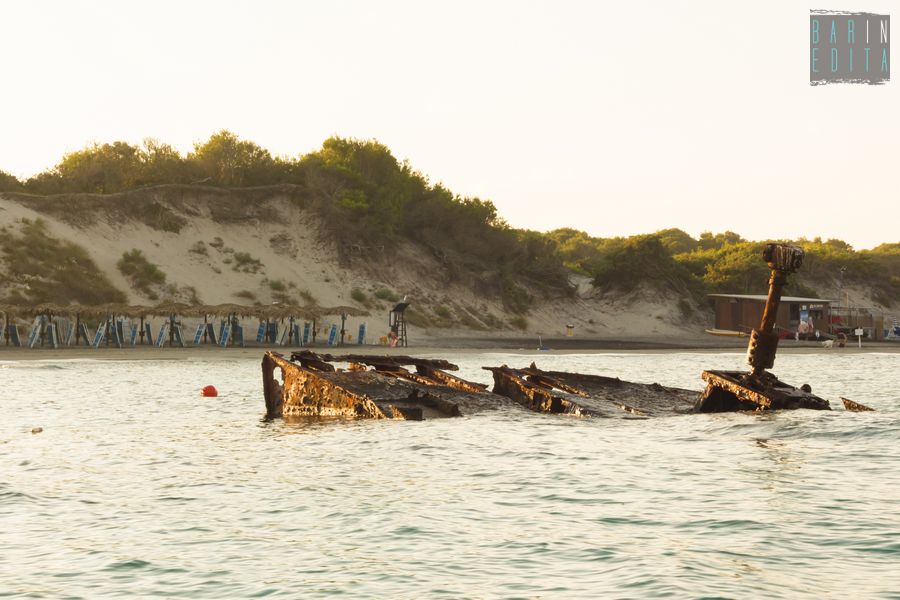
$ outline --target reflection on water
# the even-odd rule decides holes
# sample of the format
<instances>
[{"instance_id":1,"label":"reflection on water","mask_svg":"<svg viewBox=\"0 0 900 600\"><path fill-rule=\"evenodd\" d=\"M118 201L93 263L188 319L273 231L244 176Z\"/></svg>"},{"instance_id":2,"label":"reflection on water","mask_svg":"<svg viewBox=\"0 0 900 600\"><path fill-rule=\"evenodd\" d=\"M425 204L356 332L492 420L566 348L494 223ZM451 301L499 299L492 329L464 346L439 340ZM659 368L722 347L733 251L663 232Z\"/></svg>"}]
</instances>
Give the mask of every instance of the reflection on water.
<instances>
[{"instance_id":1,"label":"reflection on water","mask_svg":"<svg viewBox=\"0 0 900 600\"><path fill-rule=\"evenodd\" d=\"M897 503L900 418L897 386L898 354L780 356L776 373L787 382L810 382L816 394L832 400L833 412L697 415L638 421L589 420L521 412L419 422L345 421L265 422L258 360L6 362L0 371L0 596L100 598L113 595L211 598L260 596L384 598L559 597L889 597L900 589L900 508ZM552 355L537 356L539 367L619 376L625 379L699 389L701 369L743 369L743 353ZM462 376L489 384L485 364L528 365L534 356L449 353ZM851 413L840 410L840 394L875 407L878 413ZM200 398L200 387L215 384L219 398Z\"/></svg>"}]
</instances>

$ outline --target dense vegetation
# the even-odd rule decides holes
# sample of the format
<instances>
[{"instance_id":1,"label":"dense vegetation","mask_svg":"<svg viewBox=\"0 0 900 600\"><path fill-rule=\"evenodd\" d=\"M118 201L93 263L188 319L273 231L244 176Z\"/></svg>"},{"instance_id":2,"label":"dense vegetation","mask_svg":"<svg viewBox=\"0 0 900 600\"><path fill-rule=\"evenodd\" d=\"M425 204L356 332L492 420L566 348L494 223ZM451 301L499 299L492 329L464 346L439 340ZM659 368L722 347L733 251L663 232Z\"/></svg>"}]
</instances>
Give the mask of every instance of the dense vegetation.
<instances>
[{"instance_id":1,"label":"dense vegetation","mask_svg":"<svg viewBox=\"0 0 900 600\"><path fill-rule=\"evenodd\" d=\"M522 283L549 291L568 292L567 274L551 242L541 234L512 229L499 218L494 204L475 198L460 198L439 184L431 184L424 175L398 161L382 143L336 138L327 139L320 150L297 158L274 157L266 150L227 131L219 131L184 157L170 146L150 139L138 147L122 142L95 144L64 156L57 166L22 182L5 174L0 179L0 191L15 191L43 195L82 193L116 193L153 185L174 183L242 187L290 183L303 189L298 201L318 212L346 258L368 257L375 249L389 251L407 239L425 246L443 265L443 277L468 283L500 295L509 309L518 312L527 310L531 298ZM151 225L160 220L157 204L143 199L141 219ZM179 222L166 223L165 230L178 230Z\"/></svg>"},{"instance_id":2,"label":"dense vegetation","mask_svg":"<svg viewBox=\"0 0 900 600\"><path fill-rule=\"evenodd\" d=\"M601 289L626 291L647 286L668 290L700 302L709 291L762 292L768 273L760 258L763 242L746 241L734 232L704 233L697 239L676 228L627 238L600 239L569 228L546 233L512 229L500 218L492 202L456 196L440 184L434 184L407 163L398 161L385 146L377 142L330 137L318 151L294 158L273 156L262 147L222 130L184 156L171 146L149 139L137 147L124 142L95 144L64 156L58 165L23 182L0 170L0 191L42 195L123 192L160 184L199 184L230 188L292 183L296 202L319 213L327 229L348 261L390 251L408 241L433 254L442 266L441 278L463 282L501 297L512 312L526 312L532 300L527 289L542 289L548 293L570 293L568 269L590 276ZM795 241L807 251L805 266L790 293L833 295L840 278L847 283L871 286L877 300L887 305L900 300L900 244L885 244L871 251L858 252L842 241L816 239ZM140 219L154 227L177 232L184 220L152 201L133 198Z\"/></svg>"},{"instance_id":3,"label":"dense vegetation","mask_svg":"<svg viewBox=\"0 0 900 600\"><path fill-rule=\"evenodd\" d=\"M80 303L93 305L111 302L126 302L126 296L114 287L89 256L84 248L73 243L58 240L51 235L43 221L25 221L17 234L6 227L0 228L0 247L6 259L6 270L4 277L9 285L7 296L0 301L24 305L33 305L46 302L61 304Z\"/></svg>"},{"instance_id":4,"label":"dense vegetation","mask_svg":"<svg viewBox=\"0 0 900 600\"><path fill-rule=\"evenodd\" d=\"M766 242L747 241L734 232L715 234L705 232L697 240L678 229L663 230L655 233L624 238L593 238L582 232L570 229L561 229L545 234L556 242L558 253L569 268L593 277L596 285L627 291L639 285L649 285L671 289L698 299L704 294L715 292L742 293L761 293L765 291L769 272L761 257ZM900 244L884 244L870 251L856 251L840 239L787 240L805 250L804 267L791 281L789 294L835 298L837 290L844 284L862 286L870 289L875 300L885 305L900 301Z\"/></svg>"}]
</instances>

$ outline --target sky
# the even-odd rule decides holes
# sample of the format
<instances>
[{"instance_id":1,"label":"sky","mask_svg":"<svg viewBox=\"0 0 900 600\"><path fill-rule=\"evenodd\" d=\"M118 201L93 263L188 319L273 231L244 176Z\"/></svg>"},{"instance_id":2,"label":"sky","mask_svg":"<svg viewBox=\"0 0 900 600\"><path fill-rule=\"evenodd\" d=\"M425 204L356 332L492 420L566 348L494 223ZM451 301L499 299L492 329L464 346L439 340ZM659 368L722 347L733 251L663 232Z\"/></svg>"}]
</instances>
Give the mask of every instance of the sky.
<instances>
[{"instance_id":1,"label":"sky","mask_svg":"<svg viewBox=\"0 0 900 600\"><path fill-rule=\"evenodd\" d=\"M316 149L330 135L380 140L399 158L460 195L492 200L510 225L538 230L573 227L597 236L625 236L677 226L691 234L731 230L753 240L807 237L841 238L860 250L900 239L900 169L895 149L900 137L900 80L883 85L809 85L809 11L812 7L890 14L892 2L881 0L824 5L765 0L750 3L664 0L649 2L496 1L138 2L33 0L0 3L0 169L24 178L53 166L63 154L91 143L156 138L185 152L217 130L228 129L280 155L296 156Z\"/></svg>"}]
</instances>

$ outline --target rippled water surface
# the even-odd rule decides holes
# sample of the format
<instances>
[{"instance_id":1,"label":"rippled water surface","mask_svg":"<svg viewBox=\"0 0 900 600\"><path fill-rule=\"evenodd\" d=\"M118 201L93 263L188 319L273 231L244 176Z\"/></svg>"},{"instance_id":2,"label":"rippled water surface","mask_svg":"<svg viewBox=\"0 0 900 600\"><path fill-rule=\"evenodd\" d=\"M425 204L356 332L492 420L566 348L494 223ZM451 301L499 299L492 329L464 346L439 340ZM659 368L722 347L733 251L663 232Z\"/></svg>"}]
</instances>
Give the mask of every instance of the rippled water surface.
<instances>
[{"instance_id":1,"label":"rippled water surface","mask_svg":"<svg viewBox=\"0 0 900 600\"><path fill-rule=\"evenodd\" d=\"M420 422L333 422L302 425L264 421L259 359L25 361L0 363L0 596L47 598L161 597L230 598L267 596L377 598L496 598L715 597L900 598L900 354L840 354L780 355L775 373L794 384L810 382L815 392L833 402L834 412L795 411L769 415L725 414L622 421L544 416L522 412ZM703 368L743 368L742 354L661 354L541 355L538 366L604 374L700 389ZM466 377L488 382L483 364L527 365L533 356L446 353ZM840 411L841 394L879 409L872 414ZM220 398L201 399L198 389L209 382L220 388Z\"/></svg>"}]
</instances>

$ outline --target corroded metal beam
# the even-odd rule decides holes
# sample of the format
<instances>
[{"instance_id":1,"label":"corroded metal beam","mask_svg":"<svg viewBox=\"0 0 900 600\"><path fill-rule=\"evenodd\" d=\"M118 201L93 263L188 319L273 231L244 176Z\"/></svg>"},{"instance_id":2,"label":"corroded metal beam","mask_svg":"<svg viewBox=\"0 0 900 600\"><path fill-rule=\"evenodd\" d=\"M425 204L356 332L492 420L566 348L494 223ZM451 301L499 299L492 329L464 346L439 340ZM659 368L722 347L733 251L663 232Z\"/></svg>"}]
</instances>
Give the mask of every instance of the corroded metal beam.
<instances>
[{"instance_id":1,"label":"corroded metal beam","mask_svg":"<svg viewBox=\"0 0 900 600\"><path fill-rule=\"evenodd\" d=\"M417 366L425 366L438 369L457 371L460 367L443 359L425 359L402 355L391 355L387 356L351 354L336 355L316 353L308 350L303 350L291 353L291 360L303 362L323 362L327 363L342 362L352 362L377 367L392 367L408 365Z\"/></svg>"},{"instance_id":2,"label":"corroded metal beam","mask_svg":"<svg viewBox=\"0 0 900 600\"><path fill-rule=\"evenodd\" d=\"M616 378L555 371L543 371L532 364L528 369L512 369L506 366L483 368L492 372L494 380L494 392L505 395L531 410L538 412L584 416L629 418L633 416L646 417L690 413L697 396L697 391L666 387L656 384L633 383Z\"/></svg>"},{"instance_id":3,"label":"corroded metal beam","mask_svg":"<svg viewBox=\"0 0 900 600\"><path fill-rule=\"evenodd\" d=\"M481 393L486 391L487 386L483 384L471 382L447 373L441 370L422 364L416 366L417 373L423 375L433 381L439 382L457 389L473 393Z\"/></svg>"},{"instance_id":4,"label":"corroded metal beam","mask_svg":"<svg viewBox=\"0 0 900 600\"><path fill-rule=\"evenodd\" d=\"M841 400L845 410L853 412L863 412L872 411L876 410L857 402L841 397Z\"/></svg>"},{"instance_id":5,"label":"corroded metal beam","mask_svg":"<svg viewBox=\"0 0 900 600\"><path fill-rule=\"evenodd\" d=\"M703 407L697 412L722 412L744 410L772 410L797 409L830 410L829 402L811 393L811 386L805 385L797 388L780 380L774 375L767 372L757 375L751 372L731 371L704 371L700 377L709 384L697 402L697 407Z\"/></svg>"},{"instance_id":6,"label":"corroded metal beam","mask_svg":"<svg viewBox=\"0 0 900 600\"><path fill-rule=\"evenodd\" d=\"M552 391L543 386L538 385L529 381L504 365L500 367L482 367L492 372L494 379L493 391L511 399L531 410L537 412L582 416L587 415L580 406L558 395L554 395Z\"/></svg>"}]
</instances>

